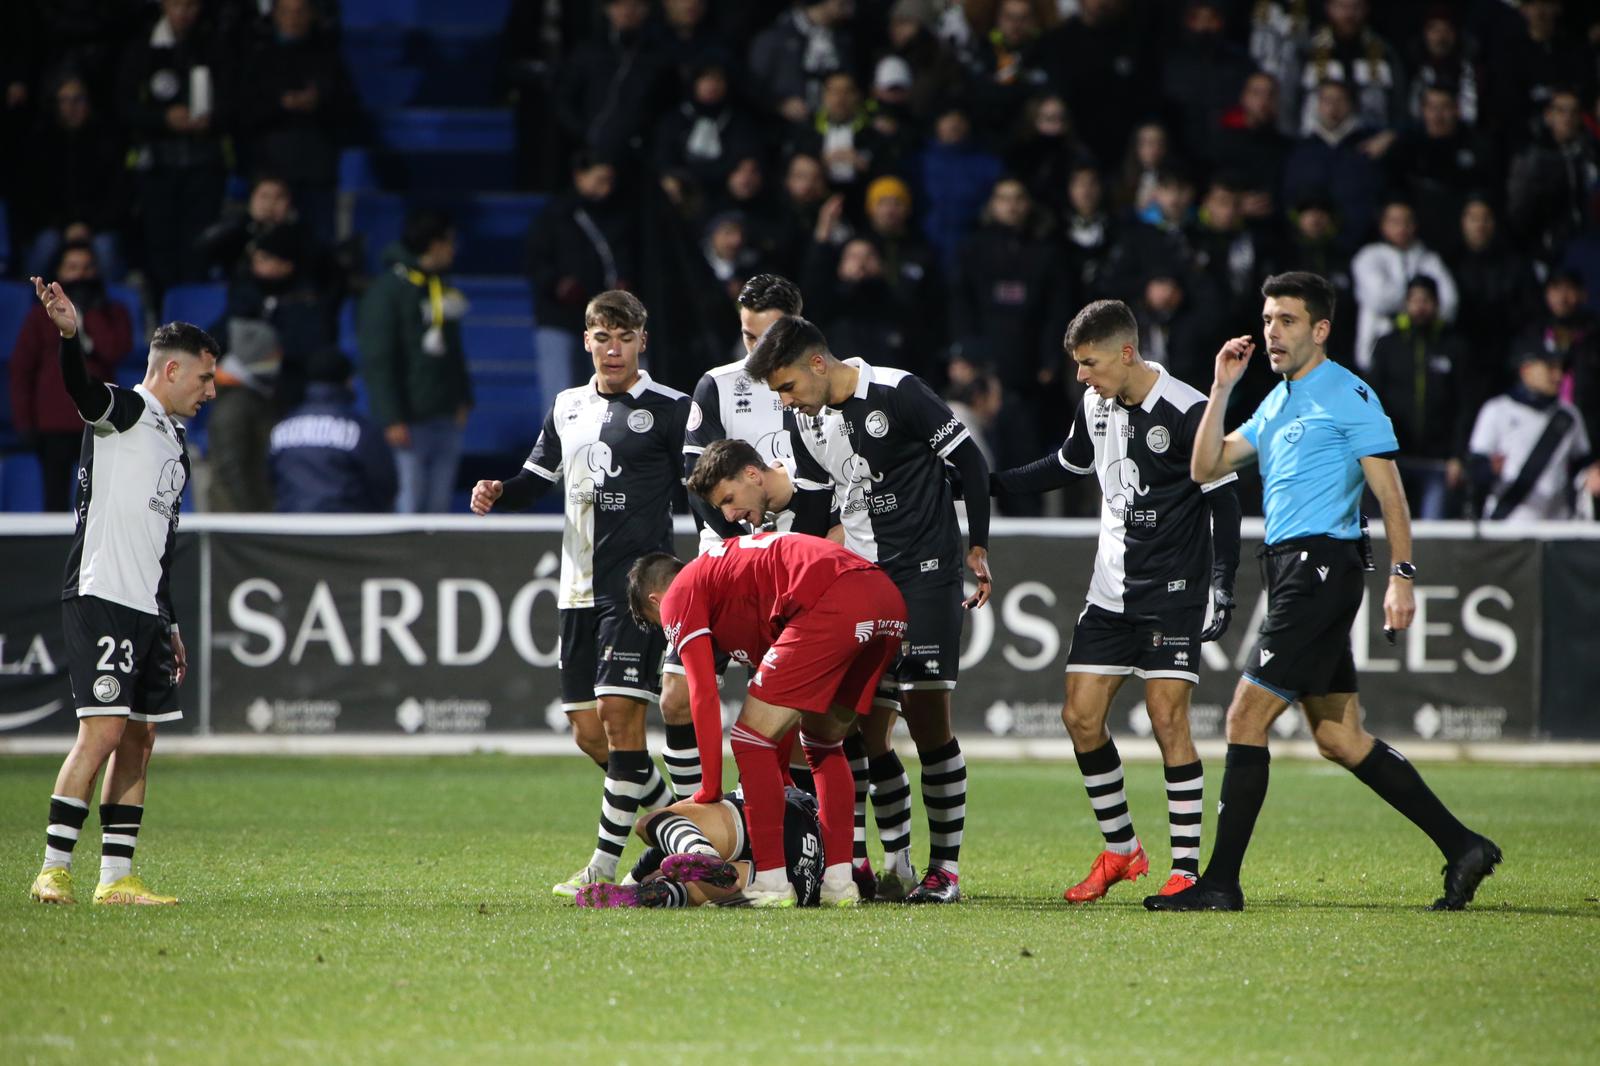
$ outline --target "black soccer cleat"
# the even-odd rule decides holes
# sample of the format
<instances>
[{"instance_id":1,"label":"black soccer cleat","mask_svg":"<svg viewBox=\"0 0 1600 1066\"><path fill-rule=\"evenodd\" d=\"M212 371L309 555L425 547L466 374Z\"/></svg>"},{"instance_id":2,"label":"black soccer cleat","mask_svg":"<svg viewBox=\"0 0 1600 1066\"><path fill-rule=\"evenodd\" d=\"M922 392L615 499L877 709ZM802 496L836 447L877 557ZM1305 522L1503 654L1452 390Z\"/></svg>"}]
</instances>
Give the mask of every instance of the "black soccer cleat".
<instances>
[{"instance_id":1,"label":"black soccer cleat","mask_svg":"<svg viewBox=\"0 0 1600 1066\"><path fill-rule=\"evenodd\" d=\"M1473 898L1482 880L1493 873L1494 867L1502 861L1502 852L1491 840L1480 835L1469 849L1443 866L1444 894L1430 906L1433 911L1461 911Z\"/></svg>"},{"instance_id":2,"label":"black soccer cleat","mask_svg":"<svg viewBox=\"0 0 1600 1066\"><path fill-rule=\"evenodd\" d=\"M1144 898L1144 907L1150 911L1243 911L1244 901L1241 888L1236 884L1217 884L1202 877L1189 887L1171 895L1152 895Z\"/></svg>"},{"instance_id":3,"label":"black soccer cleat","mask_svg":"<svg viewBox=\"0 0 1600 1066\"><path fill-rule=\"evenodd\" d=\"M875 873L868 864L857 864L852 862L852 879L857 888L861 902L873 902L876 898L878 880Z\"/></svg>"}]
</instances>

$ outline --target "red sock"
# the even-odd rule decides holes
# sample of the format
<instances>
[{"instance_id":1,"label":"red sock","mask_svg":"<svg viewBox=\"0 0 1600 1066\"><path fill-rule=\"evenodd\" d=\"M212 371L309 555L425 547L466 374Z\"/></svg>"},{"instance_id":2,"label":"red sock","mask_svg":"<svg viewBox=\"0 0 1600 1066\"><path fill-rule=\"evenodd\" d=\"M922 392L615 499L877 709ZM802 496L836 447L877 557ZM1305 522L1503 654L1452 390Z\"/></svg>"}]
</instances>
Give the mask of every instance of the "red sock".
<instances>
[{"instance_id":1,"label":"red sock","mask_svg":"<svg viewBox=\"0 0 1600 1066\"><path fill-rule=\"evenodd\" d=\"M784 796L775 741L741 724L734 726L730 739L745 798L745 821L757 872L786 869L783 838Z\"/></svg>"},{"instance_id":2,"label":"red sock","mask_svg":"<svg viewBox=\"0 0 1600 1066\"><path fill-rule=\"evenodd\" d=\"M802 736L803 751L816 783L825 862L828 866L853 861L855 784L849 763L842 750L842 741L827 742L807 736Z\"/></svg>"},{"instance_id":3,"label":"red sock","mask_svg":"<svg viewBox=\"0 0 1600 1066\"><path fill-rule=\"evenodd\" d=\"M798 726L792 728L777 741L777 756L781 780L784 786L793 788L794 782L790 769L794 747L799 730Z\"/></svg>"}]
</instances>

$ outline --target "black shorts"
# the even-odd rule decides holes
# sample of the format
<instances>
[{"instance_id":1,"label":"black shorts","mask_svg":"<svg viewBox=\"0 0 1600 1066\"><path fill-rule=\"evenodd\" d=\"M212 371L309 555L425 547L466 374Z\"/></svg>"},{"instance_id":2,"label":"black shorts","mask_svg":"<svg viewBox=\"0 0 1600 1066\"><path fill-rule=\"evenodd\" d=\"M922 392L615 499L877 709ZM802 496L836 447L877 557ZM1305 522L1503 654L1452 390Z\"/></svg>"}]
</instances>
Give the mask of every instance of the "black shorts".
<instances>
[{"instance_id":1,"label":"black shorts","mask_svg":"<svg viewBox=\"0 0 1600 1066\"><path fill-rule=\"evenodd\" d=\"M1073 633L1066 666L1066 672L1108 675L1130 675L1143 679L1175 679L1197 683L1205 605L1172 609L1156 614L1117 613L1089 603L1079 617Z\"/></svg>"},{"instance_id":2,"label":"black shorts","mask_svg":"<svg viewBox=\"0 0 1600 1066\"><path fill-rule=\"evenodd\" d=\"M673 674L685 677L686 673L676 649L669 647L666 652L665 659L662 669L662 674ZM725 653L715 652L714 657L716 672L720 682L731 661L731 657Z\"/></svg>"},{"instance_id":3,"label":"black shorts","mask_svg":"<svg viewBox=\"0 0 1600 1066\"><path fill-rule=\"evenodd\" d=\"M957 682L962 630L966 612L962 605L963 586L942 577L937 584L912 581L896 583L906 603L908 625L898 658L885 674L880 691L887 695L895 685L901 691L932 689L954 690Z\"/></svg>"},{"instance_id":4,"label":"black shorts","mask_svg":"<svg viewBox=\"0 0 1600 1066\"><path fill-rule=\"evenodd\" d=\"M63 626L69 674L78 717L119 716L142 722L164 722L182 719L176 680L176 663L170 633L155 615L93 596L76 596L63 600Z\"/></svg>"},{"instance_id":5,"label":"black shorts","mask_svg":"<svg viewBox=\"0 0 1600 1066\"><path fill-rule=\"evenodd\" d=\"M1366 575L1357 542L1312 536L1262 549L1263 580L1268 593L1268 610L1243 672L1247 680L1292 702L1302 696L1357 692L1357 676L1351 641L1351 629L1362 602Z\"/></svg>"},{"instance_id":6,"label":"black shorts","mask_svg":"<svg viewBox=\"0 0 1600 1066\"><path fill-rule=\"evenodd\" d=\"M562 709L568 713L595 708L600 696L621 696L646 702L659 701L661 669L666 639L659 628L639 629L624 604L606 599L589 608L562 609L560 651Z\"/></svg>"},{"instance_id":7,"label":"black shorts","mask_svg":"<svg viewBox=\"0 0 1600 1066\"><path fill-rule=\"evenodd\" d=\"M823 856L820 825L816 800L810 794L789 785L785 788L784 843L786 873L796 892L799 906L817 906L820 900L820 887L823 869ZM732 861L753 861L744 818L744 799L741 792L724 795L724 799L734 810L737 847Z\"/></svg>"}]
</instances>

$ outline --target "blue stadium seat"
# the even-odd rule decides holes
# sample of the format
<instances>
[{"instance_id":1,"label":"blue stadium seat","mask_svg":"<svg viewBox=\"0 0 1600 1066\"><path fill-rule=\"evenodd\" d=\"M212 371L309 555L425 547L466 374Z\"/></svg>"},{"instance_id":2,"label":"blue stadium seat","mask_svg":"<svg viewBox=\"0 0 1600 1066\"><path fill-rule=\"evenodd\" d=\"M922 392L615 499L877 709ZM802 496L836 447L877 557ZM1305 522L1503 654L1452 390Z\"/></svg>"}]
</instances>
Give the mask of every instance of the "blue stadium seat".
<instances>
[{"instance_id":1,"label":"blue stadium seat","mask_svg":"<svg viewBox=\"0 0 1600 1066\"><path fill-rule=\"evenodd\" d=\"M511 317L526 318L530 316L532 303L529 282L523 277L456 276L451 279L470 304L469 317ZM532 330L531 318L527 327Z\"/></svg>"},{"instance_id":2,"label":"blue stadium seat","mask_svg":"<svg viewBox=\"0 0 1600 1066\"><path fill-rule=\"evenodd\" d=\"M498 369L532 372L535 364L533 340L533 322L530 316L511 316L497 317L470 315L462 323L462 341L469 363L477 365L491 365Z\"/></svg>"},{"instance_id":3,"label":"blue stadium seat","mask_svg":"<svg viewBox=\"0 0 1600 1066\"><path fill-rule=\"evenodd\" d=\"M0 275L8 273L10 269L12 256L11 237L9 226L9 212L7 204L4 200L0 200Z\"/></svg>"},{"instance_id":4,"label":"blue stadium seat","mask_svg":"<svg viewBox=\"0 0 1600 1066\"><path fill-rule=\"evenodd\" d=\"M338 188L342 191L351 191L376 188L380 185L374 167L372 153L366 148L345 148L340 153L338 165Z\"/></svg>"},{"instance_id":5,"label":"blue stadium seat","mask_svg":"<svg viewBox=\"0 0 1600 1066\"><path fill-rule=\"evenodd\" d=\"M447 4L434 0L342 0L340 7L340 22L347 32L353 28L387 25L422 26L430 28L464 26L502 28L512 0L450 0Z\"/></svg>"},{"instance_id":6,"label":"blue stadium seat","mask_svg":"<svg viewBox=\"0 0 1600 1066\"><path fill-rule=\"evenodd\" d=\"M377 117L378 142L391 149L408 152L492 153L513 151L515 142L511 113L503 109L433 108L407 108L380 113Z\"/></svg>"},{"instance_id":7,"label":"blue stadium seat","mask_svg":"<svg viewBox=\"0 0 1600 1066\"><path fill-rule=\"evenodd\" d=\"M0 512L39 512L43 505L43 487L41 471L36 456L30 452L11 452L0 455Z\"/></svg>"},{"instance_id":8,"label":"blue stadium seat","mask_svg":"<svg viewBox=\"0 0 1600 1066\"><path fill-rule=\"evenodd\" d=\"M178 285L168 290L163 300L160 318L162 323L177 321L189 322L209 331L222 319L226 307L227 293L227 282L206 282ZM226 344L225 338L217 338L220 343Z\"/></svg>"},{"instance_id":9,"label":"blue stadium seat","mask_svg":"<svg viewBox=\"0 0 1600 1066\"><path fill-rule=\"evenodd\" d=\"M107 296L112 300L123 304L127 309L132 322L135 353L142 362L145 352L141 350L148 341L150 334L149 325L141 296L137 289L125 285L109 284L107 288Z\"/></svg>"},{"instance_id":10,"label":"blue stadium seat","mask_svg":"<svg viewBox=\"0 0 1600 1066\"><path fill-rule=\"evenodd\" d=\"M0 281L0 359L9 360L25 318L32 307L35 298L32 286L25 282Z\"/></svg>"},{"instance_id":11,"label":"blue stadium seat","mask_svg":"<svg viewBox=\"0 0 1600 1066\"><path fill-rule=\"evenodd\" d=\"M367 240L367 267L372 274L380 269L382 251L399 237L408 203L433 205L445 209L456 222L460 239L455 267L462 275L483 274L520 274L524 271L526 233L545 202L545 197L531 194L489 193L403 197L395 193L356 193L353 198L353 228Z\"/></svg>"},{"instance_id":12,"label":"blue stadium seat","mask_svg":"<svg viewBox=\"0 0 1600 1066\"><path fill-rule=\"evenodd\" d=\"M469 417L464 436L463 452L475 455L527 454L538 434L544 413L535 374L527 373L473 373L475 405Z\"/></svg>"}]
</instances>

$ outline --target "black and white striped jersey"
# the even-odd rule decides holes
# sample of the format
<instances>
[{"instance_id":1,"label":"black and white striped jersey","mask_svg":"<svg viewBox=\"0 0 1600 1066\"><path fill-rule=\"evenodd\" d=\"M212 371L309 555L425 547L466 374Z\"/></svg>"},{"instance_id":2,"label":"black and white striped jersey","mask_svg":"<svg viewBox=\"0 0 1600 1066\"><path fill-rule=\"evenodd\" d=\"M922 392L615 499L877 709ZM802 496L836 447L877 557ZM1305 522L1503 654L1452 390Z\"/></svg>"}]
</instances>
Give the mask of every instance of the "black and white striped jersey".
<instances>
[{"instance_id":1,"label":"black and white striped jersey","mask_svg":"<svg viewBox=\"0 0 1600 1066\"><path fill-rule=\"evenodd\" d=\"M704 373L694 389L685 438L685 476L708 445L723 439L741 439L754 446L766 463L781 462L789 471L796 490L790 507L773 515L767 526L774 530L824 536L838 520L829 483L808 480L796 474L791 429L779 397L764 384L749 377L742 360L716 367ZM699 549L703 552L723 542L723 533L701 522Z\"/></svg>"},{"instance_id":2,"label":"black and white striped jersey","mask_svg":"<svg viewBox=\"0 0 1600 1066\"><path fill-rule=\"evenodd\" d=\"M1076 411L1069 435L1056 456L1062 467L1075 474L1095 473L1102 487L1101 532L1087 601L1111 612L1153 613L1171 608L1204 605L1210 597L1212 554L1211 514L1202 494L1238 480L1232 473L1201 487L1190 478L1190 459L1196 432L1205 410L1206 396L1151 362L1159 377L1141 404L1131 408L1088 390Z\"/></svg>"},{"instance_id":3,"label":"black and white striped jersey","mask_svg":"<svg viewBox=\"0 0 1600 1066\"><path fill-rule=\"evenodd\" d=\"M159 617L164 624L175 623L168 586L182 495L190 473L183 427L142 384L130 390L105 385L110 397L104 414L85 426L79 467L75 533L65 569L63 599L90 595Z\"/></svg>"},{"instance_id":4,"label":"black and white striped jersey","mask_svg":"<svg viewBox=\"0 0 1600 1066\"><path fill-rule=\"evenodd\" d=\"M681 483L683 442L690 401L687 395L657 383L642 371L638 383L624 394L601 394L592 380L558 394L523 469L550 482L563 480L565 518L559 600L560 609L591 607L599 598L625 603L627 572L635 559L650 551L671 551L673 494Z\"/></svg>"},{"instance_id":5,"label":"black and white striped jersey","mask_svg":"<svg viewBox=\"0 0 1600 1066\"><path fill-rule=\"evenodd\" d=\"M879 564L898 583L917 577L960 579L962 563L961 538L944 459L970 437L967 429L924 381L905 371L869 365L859 358L844 361L859 371L855 394L838 407L824 407L816 418L789 413L799 478L832 484L848 548Z\"/></svg>"}]
</instances>

